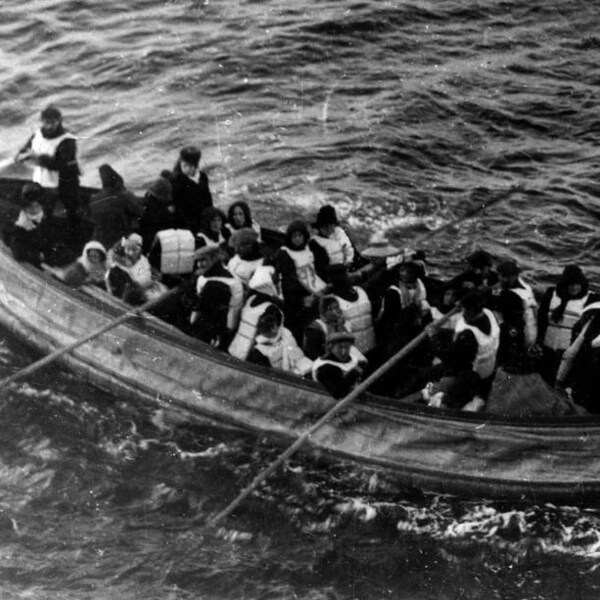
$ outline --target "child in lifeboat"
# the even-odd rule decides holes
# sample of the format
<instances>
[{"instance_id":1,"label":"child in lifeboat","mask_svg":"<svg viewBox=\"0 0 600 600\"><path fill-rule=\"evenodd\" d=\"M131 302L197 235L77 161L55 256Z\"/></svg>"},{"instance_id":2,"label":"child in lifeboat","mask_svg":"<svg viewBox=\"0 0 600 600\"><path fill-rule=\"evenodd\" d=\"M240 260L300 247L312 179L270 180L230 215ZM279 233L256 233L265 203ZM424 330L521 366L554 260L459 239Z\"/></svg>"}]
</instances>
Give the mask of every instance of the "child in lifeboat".
<instances>
[{"instance_id":1,"label":"child in lifeboat","mask_svg":"<svg viewBox=\"0 0 600 600\"><path fill-rule=\"evenodd\" d=\"M160 281L160 273L152 268L146 256L142 254L143 239L139 234L133 233L119 242L109 253L109 268L106 280L107 288L111 294L131 304L138 305L161 295L168 289Z\"/></svg>"}]
</instances>

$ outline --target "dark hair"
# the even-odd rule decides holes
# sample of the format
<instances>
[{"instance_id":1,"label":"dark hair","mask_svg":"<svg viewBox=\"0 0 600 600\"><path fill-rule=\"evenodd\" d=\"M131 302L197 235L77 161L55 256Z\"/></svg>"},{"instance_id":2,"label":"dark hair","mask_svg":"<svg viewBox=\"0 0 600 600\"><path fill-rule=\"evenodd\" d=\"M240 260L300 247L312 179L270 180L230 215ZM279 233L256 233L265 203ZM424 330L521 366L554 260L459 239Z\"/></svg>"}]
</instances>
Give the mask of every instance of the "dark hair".
<instances>
[{"instance_id":1,"label":"dark hair","mask_svg":"<svg viewBox=\"0 0 600 600\"><path fill-rule=\"evenodd\" d=\"M41 185L35 182L28 182L22 188L20 197L19 204L21 208L26 208L34 202L42 203L45 195L44 190Z\"/></svg>"},{"instance_id":2,"label":"dark hair","mask_svg":"<svg viewBox=\"0 0 600 600\"><path fill-rule=\"evenodd\" d=\"M487 251L480 249L473 251L467 258L468 265L473 269L482 269L485 267L492 267L492 257Z\"/></svg>"},{"instance_id":3,"label":"dark hair","mask_svg":"<svg viewBox=\"0 0 600 600\"><path fill-rule=\"evenodd\" d=\"M62 120L62 114L60 110L56 106L52 105L49 105L41 111L41 120Z\"/></svg>"},{"instance_id":4,"label":"dark hair","mask_svg":"<svg viewBox=\"0 0 600 600\"><path fill-rule=\"evenodd\" d=\"M588 293L589 285L588 280L579 266L575 265L567 265L564 269L560 279L556 287L556 292L561 300L560 304L552 311L551 320L556 323L560 322L563 318L567 303L571 300L581 298ZM575 296L570 296L568 290L569 286L573 284L580 284L582 288L581 292Z\"/></svg>"},{"instance_id":5,"label":"dark hair","mask_svg":"<svg viewBox=\"0 0 600 600\"><path fill-rule=\"evenodd\" d=\"M230 225L235 228L233 221L233 213L235 209L239 207L243 211L245 219L244 223L242 227L252 228L252 220L250 208L247 202L243 201L236 201L229 206L227 213L227 220Z\"/></svg>"},{"instance_id":6,"label":"dark hair","mask_svg":"<svg viewBox=\"0 0 600 600\"><path fill-rule=\"evenodd\" d=\"M298 219L291 222L288 227L285 234L284 245L292 250L293 248L291 241L292 236L294 232L298 231L304 235L305 241L302 247L304 249L310 237L309 231L307 225L302 219Z\"/></svg>"},{"instance_id":7,"label":"dark hair","mask_svg":"<svg viewBox=\"0 0 600 600\"><path fill-rule=\"evenodd\" d=\"M194 146L188 146L183 148L180 152L179 159L185 162L193 165L198 167L201 157L201 150Z\"/></svg>"},{"instance_id":8,"label":"dark hair","mask_svg":"<svg viewBox=\"0 0 600 600\"><path fill-rule=\"evenodd\" d=\"M210 224L212 220L216 217L220 217L224 225L225 222L225 216L223 212L219 209L215 207L207 207L202 211L201 218L201 226L202 230L206 232L210 230Z\"/></svg>"},{"instance_id":9,"label":"dark hair","mask_svg":"<svg viewBox=\"0 0 600 600\"><path fill-rule=\"evenodd\" d=\"M281 310L271 303L258 319L256 329L257 333L260 334L270 329L275 324L278 328L283 323L283 316Z\"/></svg>"},{"instance_id":10,"label":"dark hair","mask_svg":"<svg viewBox=\"0 0 600 600\"><path fill-rule=\"evenodd\" d=\"M478 312L482 310L485 304L484 297L483 293L479 290L473 289L460 298L460 304L463 309Z\"/></svg>"}]
</instances>

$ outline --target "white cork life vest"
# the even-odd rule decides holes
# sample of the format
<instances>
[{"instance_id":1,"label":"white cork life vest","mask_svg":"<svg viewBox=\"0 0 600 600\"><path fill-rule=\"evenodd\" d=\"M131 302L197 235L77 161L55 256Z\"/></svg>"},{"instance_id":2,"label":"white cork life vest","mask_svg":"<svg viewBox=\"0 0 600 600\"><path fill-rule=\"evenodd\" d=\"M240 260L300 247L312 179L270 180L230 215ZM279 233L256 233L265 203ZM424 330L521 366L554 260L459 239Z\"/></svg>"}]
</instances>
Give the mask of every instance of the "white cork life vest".
<instances>
[{"instance_id":1,"label":"white cork life vest","mask_svg":"<svg viewBox=\"0 0 600 600\"><path fill-rule=\"evenodd\" d=\"M548 314L548 326L544 337L543 344L546 347L553 350L565 350L570 346L573 327L583 314L585 306L589 298L589 294L584 295L582 298L570 300L567 302L562 319L558 322L552 321L552 312L561 304L561 300L556 291L554 291L550 302Z\"/></svg>"},{"instance_id":2,"label":"white cork life vest","mask_svg":"<svg viewBox=\"0 0 600 600\"><path fill-rule=\"evenodd\" d=\"M307 358L299 347L291 332L286 328L282 326L277 337L272 340L263 336L257 336L255 346L256 350L268 359L271 367L303 376L311 372L313 361Z\"/></svg>"},{"instance_id":3,"label":"white cork life vest","mask_svg":"<svg viewBox=\"0 0 600 600\"><path fill-rule=\"evenodd\" d=\"M314 361L312 369L312 376L313 380L318 381L318 369L324 365L331 365L341 370L345 374L349 373L355 369L359 364L368 362L366 358L355 346L352 346L350 350L350 360L344 363L326 358L318 358Z\"/></svg>"},{"instance_id":4,"label":"white cork life vest","mask_svg":"<svg viewBox=\"0 0 600 600\"><path fill-rule=\"evenodd\" d=\"M350 330L355 337L355 345L361 353L366 353L375 348L376 343L372 317L372 310L371 303L365 291L360 287L354 285L354 289L358 295L357 301L352 302L337 296L336 296L343 315Z\"/></svg>"},{"instance_id":5,"label":"white cork life vest","mask_svg":"<svg viewBox=\"0 0 600 600\"><path fill-rule=\"evenodd\" d=\"M312 252L307 246L302 250L292 250L284 246L280 248L287 253L293 261L296 271L297 278L306 290L310 293L320 293L326 288L326 284L316 273L314 265L314 257Z\"/></svg>"},{"instance_id":6,"label":"white cork life vest","mask_svg":"<svg viewBox=\"0 0 600 600\"><path fill-rule=\"evenodd\" d=\"M247 260L243 259L237 254L228 261L227 269L232 275L240 280L247 286L256 269L264 264L264 258L260 258L253 260Z\"/></svg>"},{"instance_id":7,"label":"white cork life vest","mask_svg":"<svg viewBox=\"0 0 600 600\"><path fill-rule=\"evenodd\" d=\"M168 229L157 232L153 245L158 244L161 250L160 257L160 270L162 274L175 275L190 274L193 270L194 262L195 240L191 231L183 229Z\"/></svg>"},{"instance_id":8,"label":"white cork life vest","mask_svg":"<svg viewBox=\"0 0 600 600\"><path fill-rule=\"evenodd\" d=\"M461 315L456 325L454 339L462 332L469 329L474 335L476 339L478 347L477 353L473 365L473 369L483 380L489 377L493 374L496 362L496 357L500 340L500 330L496 319L491 311L487 309L483 309L484 314L487 316L491 324L491 330L489 335L484 334L479 328L469 325L465 321L463 315Z\"/></svg>"},{"instance_id":9,"label":"white cork life vest","mask_svg":"<svg viewBox=\"0 0 600 600\"><path fill-rule=\"evenodd\" d=\"M534 344L537 338L537 304L531 287L520 279L519 282L523 287L515 288L511 288L511 291L518 295L523 303L524 313L524 334L525 342L528 346Z\"/></svg>"},{"instance_id":10,"label":"white cork life vest","mask_svg":"<svg viewBox=\"0 0 600 600\"><path fill-rule=\"evenodd\" d=\"M72 133L66 132L56 138L48 139L43 136L39 128L35 133L32 139L31 148L35 153L43 155L55 156L57 148L62 141L66 139L77 139ZM59 176L58 171L48 169L39 165L35 165L33 172L33 181L47 188L57 188L59 183Z\"/></svg>"},{"instance_id":11,"label":"white cork life vest","mask_svg":"<svg viewBox=\"0 0 600 600\"><path fill-rule=\"evenodd\" d=\"M344 264L344 254L342 246L338 240L334 237L326 237L316 234L312 238L315 242L325 250L328 256L330 265L340 264Z\"/></svg>"},{"instance_id":12,"label":"white cork life vest","mask_svg":"<svg viewBox=\"0 0 600 600\"><path fill-rule=\"evenodd\" d=\"M225 239L220 232L217 242L213 240L205 234L201 232L196 234L196 238L204 241L206 243L202 247L206 246L207 247L218 247L225 243Z\"/></svg>"},{"instance_id":13,"label":"white cork life vest","mask_svg":"<svg viewBox=\"0 0 600 600\"><path fill-rule=\"evenodd\" d=\"M258 321L265 311L272 303L268 301L263 302L255 306L251 306L254 297L251 297L242 309L239 323L237 331L228 349L229 354L242 360L246 360L250 351L254 345Z\"/></svg>"},{"instance_id":14,"label":"white cork life vest","mask_svg":"<svg viewBox=\"0 0 600 600\"><path fill-rule=\"evenodd\" d=\"M152 275L152 268L146 256L142 255L134 265L128 266L118 263L114 263L113 266L125 271L129 276L134 284L137 284L143 290L145 298L148 300L154 299L164 293L168 289L164 285L154 279ZM109 272L107 272L106 279L107 290L113 294L112 286L110 285Z\"/></svg>"}]
</instances>

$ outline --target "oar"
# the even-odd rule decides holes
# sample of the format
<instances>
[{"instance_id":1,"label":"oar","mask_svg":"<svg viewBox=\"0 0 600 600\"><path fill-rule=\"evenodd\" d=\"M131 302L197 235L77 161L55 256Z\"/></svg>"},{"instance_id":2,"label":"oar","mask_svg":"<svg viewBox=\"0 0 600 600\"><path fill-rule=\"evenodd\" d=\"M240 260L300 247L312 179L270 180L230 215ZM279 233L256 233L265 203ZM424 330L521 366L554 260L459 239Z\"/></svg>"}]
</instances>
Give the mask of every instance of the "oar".
<instances>
[{"instance_id":1,"label":"oar","mask_svg":"<svg viewBox=\"0 0 600 600\"><path fill-rule=\"evenodd\" d=\"M16 161L12 158L6 158L8 159L1 160L0 163L0 171L2 171L15 164Z\"/></svg>"},{"instance_id":2,"label":"oar","mask_svg":"<svg viewBox=\"0 0 600 600\"><path fill-rule=\"evenodd\" d=\"M117 318L102 327L66 346L60 348L25 368L0 381L0 391L4 389L7 385L12 383L39 370L63 356L125 322L161 304L176 293L179 288L175 288L154 299L150 300L136 308L126 312Z\"/></svg>"},{"instance_id":3,"label":"oar","mask_svg":"<svg viewBox=\"0 0 600 600\"><path fill-rule=\"evenodd\" d=\"M294 454L311 436L334 416L351 403L377 380L416 348L430 335L439 329L455 314L461 309L459 304L437 321L429 325L422 333L418 335L375 371L366 379L335 405L303 434L274 461L254 478L250 484L224 509L207 523L208 527L213 527L227 516L234 510L272 473L286 460ZM518 185L512 187L489 200L470 210L467 214L447 223L439 228L419 236L420 240L426 239L477 214L483 210L505 199L522 187Z\"/></svg>"},{"instance_id":4,"label":"oar","mask_svg":"<svg viewBox=\"0 0 600 600\"><path fill-rule=\"evenodd\" d=\"M294 454L311 436L334 416L347 406L363 393L377 380L416 348L430 335L439 329L455 314L461 309L457 304L454 308L437 321L431 324L421 333L414 338L335 405L303 434L274 461L254 478L250 484L224 509L209 521L207 525L212 528L239 506L256 488L262 482L286 460Z\"/></svg>"}]
</instances>

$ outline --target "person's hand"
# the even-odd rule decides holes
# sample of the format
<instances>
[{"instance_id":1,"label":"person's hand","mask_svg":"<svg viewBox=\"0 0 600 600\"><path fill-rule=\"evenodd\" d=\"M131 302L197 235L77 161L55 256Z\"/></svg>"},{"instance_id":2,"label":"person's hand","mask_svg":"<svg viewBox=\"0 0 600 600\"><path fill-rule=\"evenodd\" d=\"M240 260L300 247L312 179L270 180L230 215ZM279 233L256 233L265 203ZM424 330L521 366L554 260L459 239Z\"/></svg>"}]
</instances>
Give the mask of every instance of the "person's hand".
<instances>
[{"instance_id":1,"label":"person's hand","mask_svg":"<svg viewBox=\"0 0 600 600\"><path fill-rule=\"evenodd\" d=\"M18 153L15 157L14 161L17 162L23 162L27 160L33 159L37 159L37 155L33 150L29 149L23 151Z\"/></svg>"}]
</instances>

